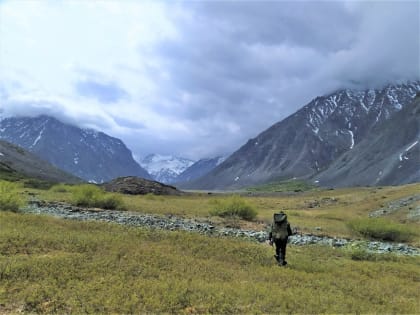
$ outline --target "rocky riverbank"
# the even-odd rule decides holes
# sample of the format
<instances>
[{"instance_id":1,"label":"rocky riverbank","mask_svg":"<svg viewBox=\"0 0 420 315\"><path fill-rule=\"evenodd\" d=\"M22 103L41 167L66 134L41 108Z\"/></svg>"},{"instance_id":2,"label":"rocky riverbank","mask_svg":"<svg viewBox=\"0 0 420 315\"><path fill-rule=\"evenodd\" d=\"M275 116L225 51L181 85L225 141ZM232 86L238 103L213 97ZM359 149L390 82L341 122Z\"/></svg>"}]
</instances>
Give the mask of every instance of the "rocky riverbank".
<instances>
[{"instance_id":1,"label":"rocky riverbank","mask_svg":"<svg viewBox=\"0 0 420 315\"><path fill-rule=\"evenodd\" d=\"M89 209L77 207L65 203L57 202L32 201L22 210L26 213L41 214L45 214L63 218L84 221L89 220L93 220L116 223L126 225L168 230L180 230L199 233L209 235L219 236L238 237L244 238L262 243L266 241L268 236L267 231L258 231L221 227L217 227L209 221L199 221L190 219L186 219L171 215L165 216L161 216L131 212L96 209ZM336 238L306 234L297 234L289 237L289 243L297 245L321 244L336 247L342 247L359 241L340 238ZM372 241L366 244L367 250L372 252L381 253L394 253L403 255L420 256L420 249L401 244Z\"/></svg>"}]
</instances>

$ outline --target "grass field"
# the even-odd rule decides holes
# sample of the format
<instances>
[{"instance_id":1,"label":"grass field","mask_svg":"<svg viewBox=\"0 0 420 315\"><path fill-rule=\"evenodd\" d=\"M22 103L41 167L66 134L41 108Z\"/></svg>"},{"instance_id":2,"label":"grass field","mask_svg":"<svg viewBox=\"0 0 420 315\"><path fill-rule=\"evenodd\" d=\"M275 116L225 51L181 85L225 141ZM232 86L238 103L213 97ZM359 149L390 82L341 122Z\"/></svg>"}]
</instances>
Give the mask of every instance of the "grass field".
<instances>
[{"instance_id":1,"label":"grass field","mask_svg":"<svg viewBox=\"0 0 420 315\"><path fill-rule=\"evenodd\" d=\"M330 190L312 190L298 193L290 192L283 193L261 192L248 192L242 193L243 198L259 212L254 222L241 221L242 228L262 229L271 221L273 212L281 210L286 212L293 227L297 227L300 232L340 237L357 238L361 236L348 227L348 222L355 219L368 218L368 214L392 201L416 194L420 191L420 183L402 186L388 187L354 188ZM217 222L223 223L222 219L211 216L215 200L226 198L223 194L196 193L191 195L183 196L156 196L152 195L140 196L132 196L126 195L122 197L127 210L163 215L170 214L193 218L209 218ZM409 229L415 231L413 237L407 242L420 247L420 225L418 220L406 219L409 211L408 206L395 213L385 217L392 222L403 223ZM71 192L57 192L53 190L26 190L38 194L38 199L71 201Z\"/></svg>"},{"instance_id":2,"label":"grass field","mask_svg":"<svg viewBox=\"0 0 420 315\"><path fill-rule=\"evenodd\" d=\"M157 231L139 228L132 228L106 223L69 221L50 217L0 211L0 313L187 313L307 313L420 313L420 257L407 257L379 254L368 254L352 249L337 249L319 246L288 246L288 267L282 268L275 265L272 248L265 244L259 244L237 239L204 236L193 233ZM328 190L312 190L296 193L244 192L241 197L259 212L255 221L240 220L240 226L247 228L264 229L275 211L282 209L288 213L291 224L303 231L333 236L366 237L350 227L349 222L364 223L369 213L393 201L418 193L420 184L397 187L363 188ZM183 196L121 196L127 210L157 214L173 214L185 217L210 219L225 225L229 219L211 216L215 201L225 199L226 195L201 193ZM419 221L407 218L414 205L401 205L400 210L386 217L388 227L395 225L413 233L407 242L413 245L420 245ZM53 201L72 201L72 188L63 185L50 189L33 189L21 185L19 189L22 198L35 198Z\"/></svg>"},{"instance_id":3,"label":"grass field","mask_svg":"<svg viewBox=\"0 0 420 315\"><path fill-rule=\"evenodd\" d=\"M273 251L269 246L233 239L208 237L190 233L156 231L95 222L78 222L39 216L0 212L0 313L34 312L41 313L116 313L168 312L173 313L351 313L419 313L420 271L420 258L413 258L382 255L375 261L354 261L346 251L327 247L309 246L302 247L288 246L288 268L280 268L274 264Z\"/></svg>"}]
</instances>

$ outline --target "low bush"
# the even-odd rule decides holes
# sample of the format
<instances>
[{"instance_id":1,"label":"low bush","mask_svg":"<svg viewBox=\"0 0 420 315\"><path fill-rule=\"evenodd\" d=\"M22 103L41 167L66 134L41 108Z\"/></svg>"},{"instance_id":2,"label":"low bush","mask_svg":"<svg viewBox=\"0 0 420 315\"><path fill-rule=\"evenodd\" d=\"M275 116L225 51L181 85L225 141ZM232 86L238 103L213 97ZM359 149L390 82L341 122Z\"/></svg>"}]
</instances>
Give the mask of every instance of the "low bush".
<instances>
[{"instance_id":1,"label":"low bush","mask_svg":"<svg viewBox=\"0 0 420 315\"><path fill-rule=\"evenodd\" d=\"M27 188L32 188L36 189L47 190L51 188L51 187L55 184L51 182L38 179L29 179L24 182L24 187Z\"/></svg>"},{"instance_id":2,"label":"low bush","mask_svg":"<svg viewBox=\"0 0 420 315\"><path fill-rule=\"evenodd\" d=\"M56 184L50 188L50 191L58 193L62 193L69 192L72 190L72 186L65 184Z\"/></svg>"},{"instance_id":3,"label":"low bush","mask_svg":"<svg viewBox=\"0 0 420 315\"><path fill-rule=\"evenodd\" d=\"M18 188L18 184L0 180L0 210L17 212L25 203L24 199L19 195Z\"/></svg>"},{"instance_id":4,"label":"low bush","mask_svg":"<svg viewBox=\"0 0 420 315\"><path fill-rule=\"evenodd\" d=\"M78 206L89 207L96 207L106 209L117 209L121 210L125 209L124 203L121 197L118 195L104 192L103 190L98 187L93 185L85 184L86 185L75 186L72 190L72 203Z\"/></svg>"},{"instance_id":5,"label":"low bush","mask_svg":"<svg viewBox=\"0 0 420 315\"><path fill-rule=\"evenodd\" d=\"M353 220L348 223L349 228L356 232L362 236L385 241L404 242L411 240L415 236L415 232L406 226L402 224L397 224L385 219L379 218L370 218L368 219L357 219Z\"/></svg>"},{"instance_id":6,"label":"low bush","mask_svg":"<svg viewBox=\"0 0 420 315\"><path fill-rule=\"evenodd\" d=\"M210 214L222 217L232 217L236 216L249 221L253 220L257 216L257 212L255 208L251 205L246 202L243 198L237 195L234 195L227 198L221 199L212 200L213 208L210 212Z\"/></svg>"}]
</instances>

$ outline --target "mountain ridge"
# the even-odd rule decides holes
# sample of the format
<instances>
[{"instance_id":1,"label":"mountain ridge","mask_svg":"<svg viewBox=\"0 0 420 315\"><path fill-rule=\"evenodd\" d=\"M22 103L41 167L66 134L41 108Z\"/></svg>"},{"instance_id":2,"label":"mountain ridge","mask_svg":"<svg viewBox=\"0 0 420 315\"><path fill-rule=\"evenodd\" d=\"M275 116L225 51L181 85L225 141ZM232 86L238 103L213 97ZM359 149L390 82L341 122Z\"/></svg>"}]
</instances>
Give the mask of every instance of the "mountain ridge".
<instances>
[{"instance_id":1,"label":"mountain ridge","mask_svg":"<svg viewBox=\"0 0 420 315\"><path fill-rule=\"evenodd\" d=\"M55 118L45 115L34 117L15 117L3 118L0 122L0 138L25 148L59 168L88 181L99 183L107 181L117 177L131 175L150 179L150 175L139 165L134 160L131 152L121 140L92 129L82 129L72 125L64 123Z\"/></svg>"},{"instance_id":2,"label":"mountain ridge","mask_svg":"<svg viewBox=\"0 0 420 315\"><path fill-rule=\"evenodd\" d=\"M308 179L327 168L331 163L348 150L352 150L370 131L375 126L387 120L411 101L420 89L420 80L396 85L388 85L380 89L353 90L345 89L323 96L317 97L293 114L278 122L250 140L235 152L225 161L208 174L187 184L185 188L204 189L234 189L274 180L295 178Z\"/></svg>"}]
</instances>

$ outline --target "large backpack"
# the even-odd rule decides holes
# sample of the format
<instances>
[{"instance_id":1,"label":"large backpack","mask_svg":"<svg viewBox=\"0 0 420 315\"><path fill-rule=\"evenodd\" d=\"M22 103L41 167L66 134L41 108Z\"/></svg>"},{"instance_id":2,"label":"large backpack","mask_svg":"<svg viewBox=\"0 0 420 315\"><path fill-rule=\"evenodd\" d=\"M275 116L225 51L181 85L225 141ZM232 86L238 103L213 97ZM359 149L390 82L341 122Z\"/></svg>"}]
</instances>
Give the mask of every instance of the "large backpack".
<instances>
[{"instance_id":1,"label":"large backpack","mask_svg":"<svg viewBox=\"0 0 420 315\"><path fill-rule=\"evenodd\" d=\"M289 236L288 229L288 225L287 216L286 214L281 212L282 213L278 213L274 214L274 221L272 225L272 237L274 240L279 239L285 239Z\"/></svg>"}]
</instances>

